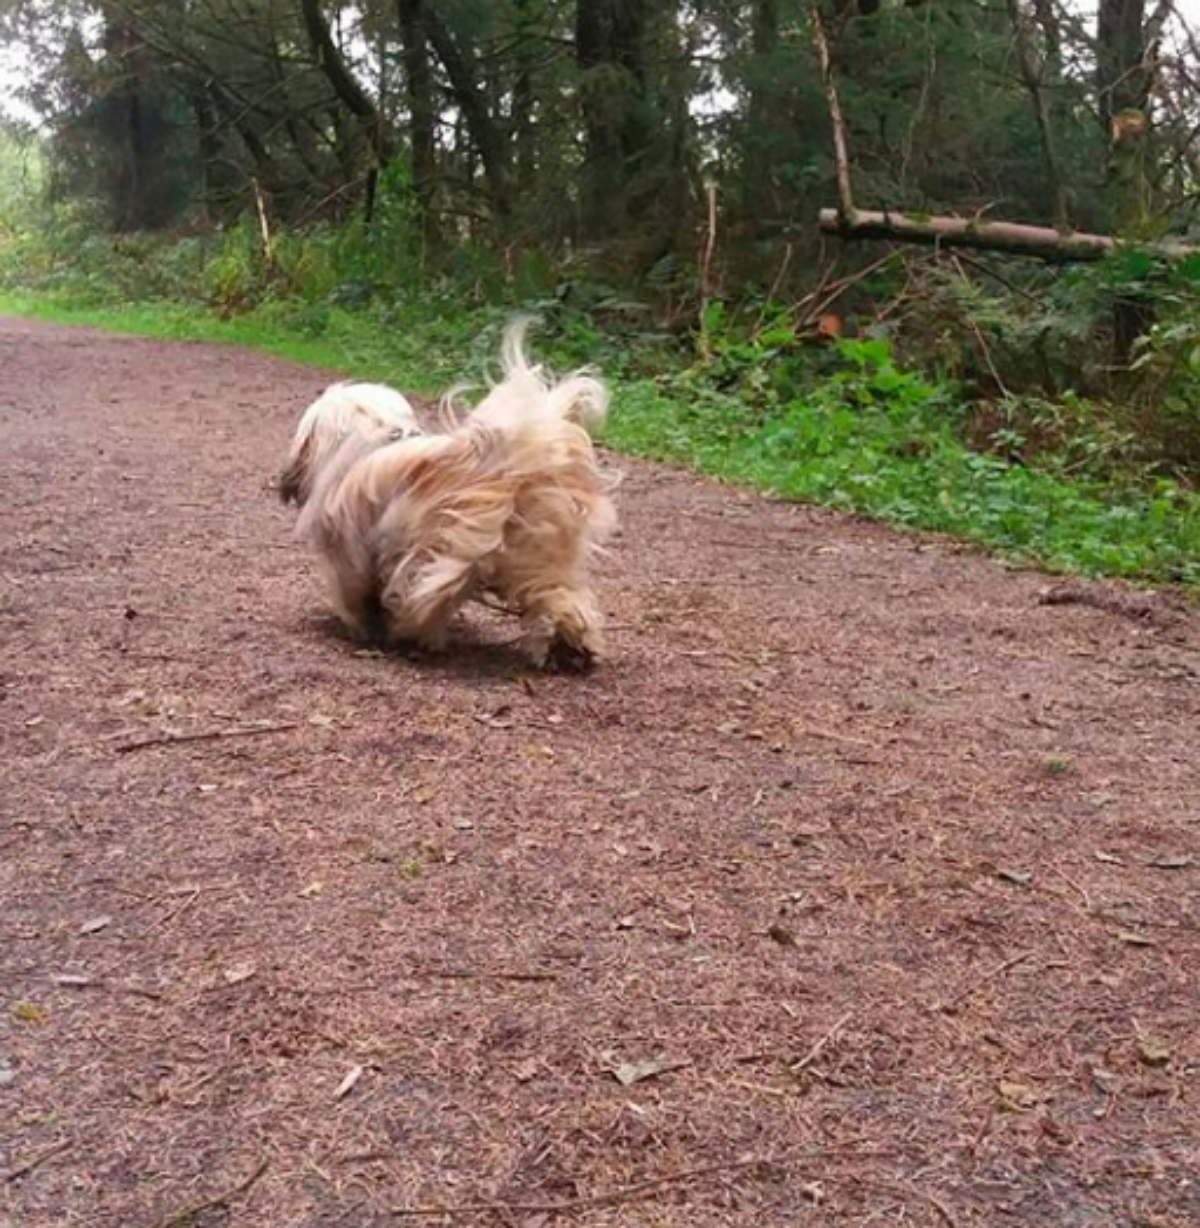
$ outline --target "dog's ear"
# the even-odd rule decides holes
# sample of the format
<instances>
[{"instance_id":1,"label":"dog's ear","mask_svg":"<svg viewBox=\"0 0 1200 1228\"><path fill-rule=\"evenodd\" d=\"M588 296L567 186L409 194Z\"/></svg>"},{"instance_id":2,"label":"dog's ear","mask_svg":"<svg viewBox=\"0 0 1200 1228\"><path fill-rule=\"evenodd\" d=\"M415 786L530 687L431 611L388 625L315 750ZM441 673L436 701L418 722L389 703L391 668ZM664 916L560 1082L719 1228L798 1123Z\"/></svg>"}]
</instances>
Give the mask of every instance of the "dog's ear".
<instances>
[{"instance_id":1,"label":"dog's ear","mask_svg":"<svg viewBox=\"0 0 1200 1228\"><path fill-rule=\"evenodd\" d=\"M279 478L277 486L280 498L284 504L295 504L300 507L306 500L309 477L311 442L307 439L293 457Z\"/></svg>"}]
</instances>

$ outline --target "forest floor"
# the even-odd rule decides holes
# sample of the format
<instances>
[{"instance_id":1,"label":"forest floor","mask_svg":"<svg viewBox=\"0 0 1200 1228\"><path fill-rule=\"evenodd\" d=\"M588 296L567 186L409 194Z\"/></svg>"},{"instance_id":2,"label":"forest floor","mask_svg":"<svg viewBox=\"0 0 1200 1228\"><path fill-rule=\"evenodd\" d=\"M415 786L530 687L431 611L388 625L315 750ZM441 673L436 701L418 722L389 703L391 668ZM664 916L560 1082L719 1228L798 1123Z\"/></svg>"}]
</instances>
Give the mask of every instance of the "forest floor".
<instances>
[{"instance_id":1,"label":"forest floor","mask_svg":"<svg viewBox=\"0 0 1200 1228\"><path fill-rule=\"evenodd\" d=\"M299 411L330 377L252 353L0 321L0 1224L7 1228L189 1228L425 1224L678 1228L881 1224L1165 1228L1200 1223L1200 624L1177 597L1015 571L951 543L764 499L639 463L624 463L623 530L599 584L612 624L610 658L590 677L539 676L520 663L501 615L473 615L453 653L425 663L361 652L332 632L314 570L270 488Z\"/></svg>"}]
</instances>

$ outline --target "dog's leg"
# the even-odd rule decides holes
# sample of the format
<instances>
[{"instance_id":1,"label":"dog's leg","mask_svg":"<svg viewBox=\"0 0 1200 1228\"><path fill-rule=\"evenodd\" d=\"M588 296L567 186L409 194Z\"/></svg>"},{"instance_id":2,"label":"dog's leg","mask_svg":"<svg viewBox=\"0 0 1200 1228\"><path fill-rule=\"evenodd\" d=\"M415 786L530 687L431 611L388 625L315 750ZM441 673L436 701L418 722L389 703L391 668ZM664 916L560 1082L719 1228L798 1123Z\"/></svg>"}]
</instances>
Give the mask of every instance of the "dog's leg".
<instances>
[{"instance_id":1,"label":"dog's leg","mask_svg":"<svg viewBox=\"0 0 1200 1228\"><path fill-rule=\"evenodd\" d=\"M472 594L476 586L475 565L470 561L441 555L419 561L405 560L394 572L381 597L381 604L386 617L389 636L398 642L410 642L428 650L437 651L444 647L451 619Z\"/></svg>"},{"instance_id":2,"label":"dog's leg","mask_svg":"<svg viewBox=\"0 0 1200 1228\"><path fill-rule=\"evenodd\" d=\"M524 650L539 667L578 671L586 671L594 665L602 647L602 618L591 593L586 587L568 582L555 585L540 585L527 589L522 596L524 637L522 642Z\"/></svg>"},{"instance_id":3,"label":"dog's leg","mask_svg":"<svg viewBox=\"0 0 1200 1228\"><path fill-rule=\"evenodd\" d=\"M325 559L325 567L332 606L339 620L353 637L373 645L381 644L385 637L385 620L377 582L373 575L365 574L348 565L346 558L335 561Z\"/></svg>"},{"instance_id":4,"label":"dog's leg","mask_svg":"<svg viewBox=\"0 0 1200 1228\"><path fill-rule=\"evenodd\" d=\"M371 646L382 646L386 639L386 617L377 586L373 584L351 587L335 582L333 589L333 604L340 621L354 637Z\"/></svg>"}]
</instances>

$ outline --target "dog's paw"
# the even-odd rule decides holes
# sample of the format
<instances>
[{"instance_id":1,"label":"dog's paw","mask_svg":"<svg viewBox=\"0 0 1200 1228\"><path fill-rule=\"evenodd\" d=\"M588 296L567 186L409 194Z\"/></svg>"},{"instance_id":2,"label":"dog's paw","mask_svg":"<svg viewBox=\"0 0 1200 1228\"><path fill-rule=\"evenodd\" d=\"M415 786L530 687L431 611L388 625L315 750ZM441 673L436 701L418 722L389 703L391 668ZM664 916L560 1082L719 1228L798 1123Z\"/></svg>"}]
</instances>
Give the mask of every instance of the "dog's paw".
<instances>
[{"instance_id":1,"label":"dog's paw","mask_svg":"<svg viewBox=\"0 0 1200 1228\"><path fill-rule=\"evenodd\" d=\"M588 646L557 635L549 643L542 666L549 670L559 672L582 673L590 672L595 667L597 660L595 652Z\"/></svg>"}]
</instances>

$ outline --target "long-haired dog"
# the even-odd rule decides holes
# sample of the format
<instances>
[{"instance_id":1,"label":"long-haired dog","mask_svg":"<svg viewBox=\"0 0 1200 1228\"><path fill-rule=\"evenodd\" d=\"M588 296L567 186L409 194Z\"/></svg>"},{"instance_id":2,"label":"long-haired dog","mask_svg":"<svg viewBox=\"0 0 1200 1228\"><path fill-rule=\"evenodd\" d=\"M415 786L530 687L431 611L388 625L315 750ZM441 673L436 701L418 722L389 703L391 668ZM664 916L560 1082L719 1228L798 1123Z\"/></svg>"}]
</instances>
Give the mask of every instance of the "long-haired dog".
<instances>
[{"instance_id":1,"label":"long-haired dog","mask_svg":"<svg viewBox=\"0 0 1200 1228\"><path fill-rule=\"evenodd\" d=\"M527 360L524 343L528 320L509 325L501 349L503 378L472 411L458 419L447 397L444 431L420 434L414 419L384 421L361 404L348 413L346 398L311 405L297 429L280 493L301 506L298 533L314 545L328 575L336 611L345 625L361 638L441 648L452 616L469 600L492 594L521 614L524 648L536 664L575 668L590 667L600 650L602 620L589 583L589 561L615 528L616 514L610 495L613 483L598 464L589 431L605 419L609 397L603 382L581 371L557 382Z\"/></svg>"}]
</instances>

